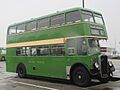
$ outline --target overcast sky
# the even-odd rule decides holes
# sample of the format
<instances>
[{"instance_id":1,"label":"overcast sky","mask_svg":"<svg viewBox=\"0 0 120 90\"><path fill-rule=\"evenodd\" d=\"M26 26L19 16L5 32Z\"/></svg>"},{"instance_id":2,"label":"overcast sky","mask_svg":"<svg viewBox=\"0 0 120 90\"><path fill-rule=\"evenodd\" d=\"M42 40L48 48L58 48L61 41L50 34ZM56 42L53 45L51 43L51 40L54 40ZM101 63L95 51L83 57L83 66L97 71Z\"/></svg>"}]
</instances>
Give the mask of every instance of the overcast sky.
<instances>
[{"instance_id":1,"label":"overcast sky","mask_svg":"<svg viewBox=\"0 0 120 90\"><path fill-rule=\"evenodd\" d=\"M82 7L82 3L81 5L82 0L0 0L0 35L0 46L5 46L6 40L6 35L7 27L11 24L26 20L33 18L39 17L48 14L53 13L57 11L59 11L70 8L75 7ZM115 47L115 40L116 42L117 49L120 49L120 43L119 45L120 39L120 4L120 0L85 0L85 7L102 13L104 17L106 24L108 34L109 38L107 42L106 46L113 47Z\"/></svg>"}]
</instances>

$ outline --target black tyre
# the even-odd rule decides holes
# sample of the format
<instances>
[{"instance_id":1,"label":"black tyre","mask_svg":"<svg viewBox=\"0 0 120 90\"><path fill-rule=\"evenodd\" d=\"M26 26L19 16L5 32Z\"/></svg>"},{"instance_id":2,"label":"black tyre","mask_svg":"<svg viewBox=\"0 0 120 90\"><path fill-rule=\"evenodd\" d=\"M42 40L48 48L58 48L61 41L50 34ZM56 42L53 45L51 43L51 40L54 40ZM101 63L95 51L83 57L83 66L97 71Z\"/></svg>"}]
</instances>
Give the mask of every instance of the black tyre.
<instances>
[{"instance_id":1,"label":"black tyre","mask_svg":"<svg viewBox=\"0 0 120 90\"><path fill-rule=\"evenodd\" d=\"M103 83L106 83L110 80L107 78L102 78L98 80Z\"/></svg>"},{"instance_id":2,"label":"black tyre","mask_svg":"<svg viewBox=\"0 0 120 90\"><path fill-rule=\"evenodd\" d=\"M1 58L1 61L5 61L5 57L3 55Z\"/></svg>"},{"instance_id":3,"label":"black tyre","mask_svg":"<svg viewBox=\"0 0 120 90\"><path fill-rule=\"evenodd\" d=\"M72 79L75 84L79 86L88 86L90 84L91 80L89 73L84 67L78 67L76 68L75 68L72 74Z\"/></svg>"},{"instance_id":4,"label":"black tyre","mask_svg":"<svg viewBox=\"0 0 120 90\"><path fill-rule=\"evenodd\" d=\"M107 83L109 80L109 78L99 78L98 80L103 83Z\"/></svg>"},{"instance_id":5,"label":"black tyre","mask_svg":"<svg viewBox=\"0 0 120 90\"><path fill-rule=\"evenodd\" d=\"M25 78L26 76L26 69L24 65L22 64L20 64L17 69L18 76L21 78Z\"/></svg>"},{"instance_id":6,"label":"black tyre","mask_svg":"<svg viewBox=\"0 0 120 90\"><path fill-rule=\"evenodd\" d=\"M112 77L110 73L109 73L107 78L102 78L98 77L98 80L103 83L106 83L111 80Z\"/></svg>"}]
</instances>

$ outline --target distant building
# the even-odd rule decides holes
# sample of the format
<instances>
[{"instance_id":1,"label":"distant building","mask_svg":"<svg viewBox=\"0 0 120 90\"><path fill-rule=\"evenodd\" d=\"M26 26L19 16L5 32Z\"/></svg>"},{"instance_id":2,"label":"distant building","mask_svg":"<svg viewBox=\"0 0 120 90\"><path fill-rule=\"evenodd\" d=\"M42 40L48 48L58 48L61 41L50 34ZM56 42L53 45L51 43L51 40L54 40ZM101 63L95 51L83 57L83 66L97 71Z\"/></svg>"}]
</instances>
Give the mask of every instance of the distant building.
<instances>
[{"instance_id":1,"label":"distant building","mask_svg":"<svg viewBox=\"0 0 120 90\"><path fill-rule=\"evenodd\" d=\"M116 48L104 47L100 47L100 50L102 54L106 54L109 58L120 56L120 53L119 52L114 49Z\"/></svg>"}]
</instances>

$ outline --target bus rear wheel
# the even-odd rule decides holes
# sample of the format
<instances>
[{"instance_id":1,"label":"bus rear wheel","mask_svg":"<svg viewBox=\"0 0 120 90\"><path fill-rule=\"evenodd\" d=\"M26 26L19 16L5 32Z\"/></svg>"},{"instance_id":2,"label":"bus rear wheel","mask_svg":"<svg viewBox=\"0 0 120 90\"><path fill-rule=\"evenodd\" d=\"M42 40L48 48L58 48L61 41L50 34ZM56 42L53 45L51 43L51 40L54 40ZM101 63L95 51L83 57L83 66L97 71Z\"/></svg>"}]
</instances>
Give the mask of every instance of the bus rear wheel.
<instances>
[{"instance_id":1,"label":"bus rear wheel","mask_svg":"<svg viewBox=\"0 0 120 90\"><path fill-rule=\"evenodd\" d=\"M26 69L24 65L25 64L20 64L17 69L18 76L21 78L25 78L26 76Z\"/></svg>"},{"instance_id":2,"label":"bus rear wheel","mask_svg":"<svg viewBox=\"0 0 120 90\"><path fill-rule=\"evenodd\" d=\"M75 84L79 86L88 86L90 84L91 80L89 73L84 67L78 67L76 68L75 68L72 74L72 79Z\"/></svg>"}]
</instances>

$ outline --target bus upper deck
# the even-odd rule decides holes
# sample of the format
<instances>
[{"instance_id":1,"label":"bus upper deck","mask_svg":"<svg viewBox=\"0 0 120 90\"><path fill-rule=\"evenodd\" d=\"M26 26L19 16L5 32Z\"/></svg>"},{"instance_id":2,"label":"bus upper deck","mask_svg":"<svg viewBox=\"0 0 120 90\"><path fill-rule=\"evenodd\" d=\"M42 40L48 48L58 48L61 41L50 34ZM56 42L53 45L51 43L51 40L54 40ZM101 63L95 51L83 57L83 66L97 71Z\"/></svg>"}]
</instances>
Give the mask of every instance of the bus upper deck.
<instances>
[{"instance_id":1,"label":"bus upper deck","mask_svg":"<svg viewBox=\"0 0 120 90\"><path fill-rule=\"evenodd\" d=\"M91 10L79 8L73 8L64 11L42 17L34 19L19 23L9 26L8 30L8 34L7 43L17 43L18 41L21 42L36 40L43 40L57 38L67 37L76 36L86 36L84 35L91 36L99 36L107 38L107 35L104 21L101 13L95 12ZM34 40L33 38L34 36ZM14 38L16 39L13 39Z\"/></svg>"}]
</instances>

